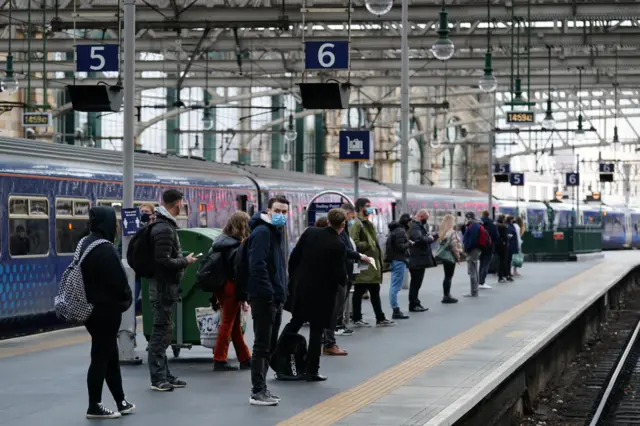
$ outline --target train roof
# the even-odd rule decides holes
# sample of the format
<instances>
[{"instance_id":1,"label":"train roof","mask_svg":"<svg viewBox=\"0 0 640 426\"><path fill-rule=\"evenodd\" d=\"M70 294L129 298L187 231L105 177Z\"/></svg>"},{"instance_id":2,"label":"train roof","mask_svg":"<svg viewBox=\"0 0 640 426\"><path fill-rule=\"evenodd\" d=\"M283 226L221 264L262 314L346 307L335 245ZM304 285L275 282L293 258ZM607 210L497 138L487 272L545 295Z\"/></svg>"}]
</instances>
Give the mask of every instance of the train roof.
<instances>
[{"instance_id":1,"label":"train roof","mask_svg":"<svg viewBox=\"0 0 640 426\"><path fill-rule=\"evenodd\" d=\"M482 192L468 189L454 189L429 186L415 185L407 185L407 196L411 199L439 199L443 197L463 198L468 200L487 201L487 194ZM396 199L401 199L402 191L402 184L383 184L392 190Z\"/></svg>"}]
</instances>

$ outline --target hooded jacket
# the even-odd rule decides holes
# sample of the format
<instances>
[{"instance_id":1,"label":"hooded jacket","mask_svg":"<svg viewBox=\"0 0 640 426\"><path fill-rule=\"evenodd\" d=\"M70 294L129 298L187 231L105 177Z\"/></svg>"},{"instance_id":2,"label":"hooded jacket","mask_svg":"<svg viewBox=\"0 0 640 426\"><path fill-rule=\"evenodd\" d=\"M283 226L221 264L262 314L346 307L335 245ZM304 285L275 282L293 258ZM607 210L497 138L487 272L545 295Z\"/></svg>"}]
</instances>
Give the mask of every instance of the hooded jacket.
<instances>
[{"instance_id":1,"label":"hooded jacket","mask_svg":"<svg viewBox=\"0 0 640 426\"><path fill-rule=\"evenodd\" d=\"M410 224L410 229L409 233L410 239L415 243L409 248L410 257L408 265L410 269L414 269L429 268L437 266L435 258L433 254L431 246L434 241L434 237L427 232L426 223L424 225L418 221L412 220Z\"/></svg>"},{"instance_id":2,"label":"hooded jacket","mask_svg":"<svg viewBox=\"0 0 640 426\"><path fill-rule=\"evenodd\" d=\"M382 281L382 251L379 244L376 230L372 222L365 217L359 216L349 230L350 236L355 243L358 251L374 259L376 263L376 269L370 264L366 270L361 271L354 280L354 284L380 284Z\"/></svg>"},{"instance_id":3,"label":"hooded jacket","mask_svg":"<svg viewBox=\"0 0 640 426\"><path fill-rule=\"evenodd\" d=\"M283 231L271 224L270 218L265 212L254 214L249 223L251 234L248 240L248 252L249 274L247 289L249 299L265 299L284 304L286 300L287 288L286 278L287 268L285 260Z\"/></svg>"},{"instance_id":4,"label":"hooded jacket","mask_svg":"<svg viewBox=\"0 0 640 426\"><path fill-rule=\"evenodd\" d=\"M121 313L127 310L132 302L132 295L128 280L115 247L112 243L104 243L94 248L87 256L81 265L81 269L88 302L94 305L94 312ZM117 229L117 222L115 212L111 207L92 207L89 212L90 228L90 234L82 243L80 250L80 257L90 245L100 239L105 239L111 242L115 240Z\"/></svg>"},{"instance_id":5,"label":"hooded jacket","mask_svg":"<svg viewBox=\"0 0 640 426\"><path fill-rule=\"evenodd\" d=\"M385 256L387 262L398 261L408 263L409 257L409 242L407 236L406 228L400 223L393 220L388 226L390 232L387 238L386 245Z\"/></svg>"},{"instance_id":6,"label":"hooded jacket","mask_svg":"<svg viewBox=\"0 0 640 426\"><path fill-rule=\"evenodd\" d=\"M155 212L156 216L156 220L152 225L151 231L152 245L154 249L154 258L155 262L154 281L151 282L150 291L150 300L156 300L160 299L171 303L177 301L179 285L184 275L184 270L188 264L186 259L183 255L177 232L178 227L175 218L163 207L158 207Z\"/></svg>"},{"instance_id":7,"label":"hooded jacket","mask_svg":"<svg viewBox=\"0 0 640 426\"><path fill-rule=\"evenodd\" d=\"M491 238L492 242L492 246L495 247L497 243L500 239L500 235L497 228L496 224L488 217L483 217L481 218L482 224L489 234Z\"/></svg>"},{"instance_id":8,"label":"hooded jacket","mask_svg":"<svg viewBox=\"0 0 640 426\"><path fill-rule=\"evenodd\" d=\"M241 241L233 237L224 234L220 234L214 241L212 245L212 252L219 252L223 254L225 265L229 272L231 277L235 278L235 271L233 267L238 248L241 244Z\"/></svg>"},{"instance_id":9,"label":"hooded jacket","mask_svg":"<svg viewBox=\"0 0 640 426\"><path fill-rule=\"evenodd\" d=\"M480 229L480 222L475 219L468 219L465 227L466 229L463 236L463 242L464 248L466 253L470 253L474 249L478 248L478 240Z\"/></svg>"}]
</instances>

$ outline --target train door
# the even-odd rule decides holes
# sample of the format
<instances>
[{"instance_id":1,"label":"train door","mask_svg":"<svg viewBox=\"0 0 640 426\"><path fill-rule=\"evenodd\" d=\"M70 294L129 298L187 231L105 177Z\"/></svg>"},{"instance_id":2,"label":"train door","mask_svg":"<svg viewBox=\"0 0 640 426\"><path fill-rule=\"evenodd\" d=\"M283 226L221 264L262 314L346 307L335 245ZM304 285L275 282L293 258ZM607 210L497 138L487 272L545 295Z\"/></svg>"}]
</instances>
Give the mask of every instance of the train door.
<instances>
[{"instance_id":1,"label":"train door","mask_svg":"<svg viewBox=\"0 0 640 426\"><path fill-rule=\"evenodd\" d=\"M625 224L624 230L625 234L625 242L624 246L627 248L630 248L632 243L633 234L634 228L631 223L631 217L630 212L624 212Z\"/></svg>"}]
</instances>

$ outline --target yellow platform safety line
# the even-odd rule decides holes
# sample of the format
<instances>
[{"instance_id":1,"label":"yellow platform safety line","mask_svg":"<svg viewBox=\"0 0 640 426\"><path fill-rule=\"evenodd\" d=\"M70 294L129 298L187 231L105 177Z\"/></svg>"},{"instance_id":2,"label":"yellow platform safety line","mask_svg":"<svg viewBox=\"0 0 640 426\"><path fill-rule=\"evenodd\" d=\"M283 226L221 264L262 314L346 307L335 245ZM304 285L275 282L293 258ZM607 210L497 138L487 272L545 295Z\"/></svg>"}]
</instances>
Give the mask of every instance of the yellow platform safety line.
<instances>
[{"instance_id":1,"label":"yellow platform safety line","mask_svg":"<svg viewBox=\"0 0 640 426\"><path fill-rule=\"evenodd\" d=\"M383 397L460 351L467 348L536 308L546 302L584 280L597 269L601 269L603 265L599 264L573 277L474 327L412 357L388 369L352 388L337 394L321 402L278 424L277 426L327 426L332 425Z\"/></svg>"}]
</instances>

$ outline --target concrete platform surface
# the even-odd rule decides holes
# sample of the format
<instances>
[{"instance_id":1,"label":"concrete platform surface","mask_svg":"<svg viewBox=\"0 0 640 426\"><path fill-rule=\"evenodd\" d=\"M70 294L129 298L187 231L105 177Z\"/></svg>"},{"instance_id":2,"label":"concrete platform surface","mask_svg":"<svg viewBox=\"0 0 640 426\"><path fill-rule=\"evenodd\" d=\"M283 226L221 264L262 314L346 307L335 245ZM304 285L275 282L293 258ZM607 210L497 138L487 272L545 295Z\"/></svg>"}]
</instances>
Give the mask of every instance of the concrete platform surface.
<instances>
[{"instance_id":1,"label":"concrete platform surface","mask_svg":"<svg viewBox=\"0 0 640 426\"><path fill-rule=\"evenodd\" d=\"M250 372L213 373L210 351L200 347L183 351L179 359L171 359L172 372L188 383L188 387L169 393L156 393L150 390L147 365L122 367L126 396L137 405L137 413L113 422L147 426L185 422L191 424L290 425L379 425L424 424L463 397L489 375L515 351L525 347L554 315L571 310L572 304L579 303L587 290L578 291L578 283L589 282L589 291L598 290L602 271L615 271L634 262L633 253L609 253L604 261L526 264L514 283L497 284L494 275L487 279L494 289L482 291L478 299L461 298L469 289L465 264L457 268L452 293L461 300L457 305L440 305L442 268L428 269L420 296L429 312L416 314L392 328L357 329L352 337L339 337L338 345L349 351L348 357L321 357L321 372L329 376L329 380L321 383L285 383L275 381L269 372L269 388L283 399L278 407L253 407L248 404L250 385ZM42 424L71 426L92 424L84 418L87 403L86 372L89 361L89 337L82 328L39 336L0 342L0 375L4 386L0 387L0 425L15 426ZM388 276L383 289L383 307L389 316ZM365 319L373 319L370 302L363 301ZM139 355L145 357L145 338L139 335ZM105 386L103 400L109 407L114 404ZM554 300L555 296L574 290L573 296ZM253 338L249 322L246 338L250 346ZM406 309L407 291L402 291L400 299ZM538 306L543 309L529 316Z\"/></svg>"}]
</instances>

